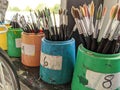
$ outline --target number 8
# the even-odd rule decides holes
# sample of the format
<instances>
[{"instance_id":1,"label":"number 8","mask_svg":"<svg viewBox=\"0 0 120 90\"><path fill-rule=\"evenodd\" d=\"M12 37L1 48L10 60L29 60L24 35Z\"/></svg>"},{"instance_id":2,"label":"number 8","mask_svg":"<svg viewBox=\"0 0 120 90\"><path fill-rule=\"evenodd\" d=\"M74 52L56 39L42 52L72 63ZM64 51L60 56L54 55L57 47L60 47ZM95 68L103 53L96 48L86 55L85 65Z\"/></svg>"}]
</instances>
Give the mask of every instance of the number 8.
<instances>
[{"instance_id":1,"label":"number 8","mask_svg":"<svg viewBox=\"0 0 120 90\"><path fill-rule=\"evenodd\" d=\"M114 78L114 75L108 75L104 77L104 79L107 80L103 82L102 85L104 88L108 89L111 88L112 85L112 79ZM109 85L108 84L109 84ZM108 86L107 86L108 85Z\"/></svg>"}]
</instances>

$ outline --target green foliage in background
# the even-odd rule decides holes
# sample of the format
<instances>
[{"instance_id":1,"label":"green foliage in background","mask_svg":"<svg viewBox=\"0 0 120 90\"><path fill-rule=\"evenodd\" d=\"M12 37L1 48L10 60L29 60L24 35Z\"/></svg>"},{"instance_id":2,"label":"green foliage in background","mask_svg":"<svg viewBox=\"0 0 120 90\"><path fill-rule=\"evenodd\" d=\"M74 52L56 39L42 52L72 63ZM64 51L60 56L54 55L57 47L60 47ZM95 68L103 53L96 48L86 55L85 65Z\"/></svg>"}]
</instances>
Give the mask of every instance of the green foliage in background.
<instances>
[{"instance_id":1,"label":"green foliage in background","mask_svg":"<svg viewBox=\"0 0 120 90\"><path fill-rule=\"evenodd\" d=\"M8 7L8 10L11 11L30 11L31 9L31 7L30 6L26 6L26 8L22 10L20 8L16 7ZM53 12L53 10L55 14L57 14L59 9L60 9L60 4L55 4L54 6L50 8L51 12ZM40 10L40 11L44 9L45 8L45 4L44 3L40 3L40 4L37 5L39 6L36 6L35 10Z\"/></svg>"},{"instance_id":2,"label":"green foliage in background","mask_svg":"<svg viewBox=\"0 0 120 90\"><path fill-rule=\"evenodd\" d=\"M35 10L40 10L40 11L44 9L45 8L45 4L44 3L40 3L40 4L37 5L39 6L36 6Z\"/></svg>"},{"instance_id":3,"label":"green foliage in background","mask_svg":"<svg viewBox=\"0 0 120 90\"><path fill-rule=\"evenodd\" d=\"M57 14L60 8L60 5L59 4L55 4L52 9L51 7L50 10L56 14Z\"/></svg>"},{"instance_id":4,"label":"green foliage in background","mask_svg":"<svg viewBox=\"0 0 120 90\"><path fill-rule=\"evenodd\" d=\"M30 11L32 9L30 8L32 7L28 6L23 10L26 11Z\"/></svg>"},{"instance_id":5,"label":"green foliage in background","mask_svg":"<svg viewBox=\"0 0 120 90\"><path fill-rule=\"evenodd\" d=\"M8 10L11 11L20 11L22 10L17 7L9 7Z\"/></svg>"}]
</instances>

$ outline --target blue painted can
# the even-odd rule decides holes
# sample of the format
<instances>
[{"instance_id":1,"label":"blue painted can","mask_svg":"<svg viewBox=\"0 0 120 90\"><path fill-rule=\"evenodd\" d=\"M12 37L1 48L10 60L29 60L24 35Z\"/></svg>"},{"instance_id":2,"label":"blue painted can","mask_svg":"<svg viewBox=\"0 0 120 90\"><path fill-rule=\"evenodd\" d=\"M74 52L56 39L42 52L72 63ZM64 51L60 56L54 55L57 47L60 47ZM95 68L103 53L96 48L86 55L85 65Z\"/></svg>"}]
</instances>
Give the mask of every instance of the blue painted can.
<instances>
[{"instance_id":1,"label":"blue painted can","mask_svg":"<svg viewBox=\"0 0 120 90\"><path fill-rule=\"evenodd\" d=\"M44 37L42 40L41 54L40 69L40 76L42 80L50 84L64 84L70 82L72 78L73 72L75 61L75 40L73 39L66 41L52 41L46 40Z\"/></svg>"}]
</instances>

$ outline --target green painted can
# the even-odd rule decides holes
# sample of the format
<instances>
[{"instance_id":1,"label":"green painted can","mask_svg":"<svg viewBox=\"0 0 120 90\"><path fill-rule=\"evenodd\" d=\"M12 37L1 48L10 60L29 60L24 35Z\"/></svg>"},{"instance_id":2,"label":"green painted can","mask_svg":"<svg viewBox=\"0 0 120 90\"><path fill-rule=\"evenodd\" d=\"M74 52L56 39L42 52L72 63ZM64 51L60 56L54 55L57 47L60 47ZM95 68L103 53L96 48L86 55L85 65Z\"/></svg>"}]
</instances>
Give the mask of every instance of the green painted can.
<instances>
[{"instance_id":1,"label":"green painted can","mask_svg":"<svg viewBox=\"0 0 120 90\"><path fill-rule=\"evenodd\" d=\"M7 33L7 39L8 47L8 51L7 51L9 56L14 57L21 57L21 35L22 29L20 28L9 28L8 32Z\"/></svg>"},{"instance_id":2,"label":"green painted can","mask_svg":"<svg viewBox=\"0 0 120 90\"><path fill-rule=\"evenodd\" d=\"M72 81L72 90L120 90L120 53L116 54L102 54L93 52L86 49L81 45L80 45L78 49L77 58L75 66L75 68Z\"/></svg>"}]
</instances>

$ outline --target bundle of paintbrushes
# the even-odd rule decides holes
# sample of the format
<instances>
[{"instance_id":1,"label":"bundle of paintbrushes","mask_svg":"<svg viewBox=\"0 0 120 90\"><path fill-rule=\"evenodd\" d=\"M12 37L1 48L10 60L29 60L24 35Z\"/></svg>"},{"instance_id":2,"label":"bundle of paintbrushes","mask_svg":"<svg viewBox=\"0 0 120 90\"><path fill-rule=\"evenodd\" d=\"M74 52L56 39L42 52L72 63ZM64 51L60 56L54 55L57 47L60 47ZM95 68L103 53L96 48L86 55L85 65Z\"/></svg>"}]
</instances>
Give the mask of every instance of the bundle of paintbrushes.
<instances>
[{"instance_id":1,"label":"bundle of paintbrushes","mask_svg":"<svg viewBox=\"0 0 120 90\"><path fill-rule=\"evenodd\" d=\"M24 32L29 33L38 33L43 31L41 30L40 26L41 28L40 21L38 18L39 17L34 14L37 12L33 11L30 10L30 16L26 16L28 17L26 21L26 19L23 15L21 16L20 17L18 21L19 26L23 29Z\"/></svg>"},{"instance_id":2,"label":"bundle of paintbrushes","mask_svg":"<svg viewBox=\"0 0 120 90\"><path fill-rule=\"evenodd\" d=\"M119 29L120 23L120 8L118 4L115 5L111 8L110 17L108 24L106 26L105 30L102 30L104 19L106 13L107 7L103 7L101 3L97 11L97 13L96 15L94 15L95 11L93 10L95 10L93 0L88 7L86 4L85 4L78 9L73 6L71 9L72 17L73 15L76 24L75 24L79 32L80 38L81 41L84 47L92 51L100 53L112 54L113 53L118 53L120 45L117 41L118 41L118 37L120 32L120 27ZM99 35L102 35L102 38L99 42L98 39ZM95 24L93 23L93 19L95 20ZM96 18L93 17L95 16Z\"/></svg>"},{"instance_id":3,"label":"bundle of paintbrushes","mask_svg":"<svg viewBox=\"0 0 120 90\"><path fill-rule=\"evenodd\" d=\"M13 17L10 23L11 27L14 28L20 28L20 26L18 22L20 21L18 20L19 18L18 19L19 14L17 12Z\"/></svg>"},{"instance_id":4,"label":"bundle of paintbrushes","mask_svg":"<svg viewBox=\"0 0 120 90\"><path fill-rule=\"evenodd\" d=\"M59 12L59 18L57 18L54 12L52 14L49 9L45 8L45 9L40 12L41 11L38 11L38 15L41 21L41 25L43 29L43 31L45 34L45 38L48 40L57 41L61 41L68 40L72 37L68 37L68 32L67 31L68 27L67 29L68 25L68 21L67 10L60 9ZM56 22L57 24L59 21L59 26L57 26Z\"/></svg>"}]
</instances>

